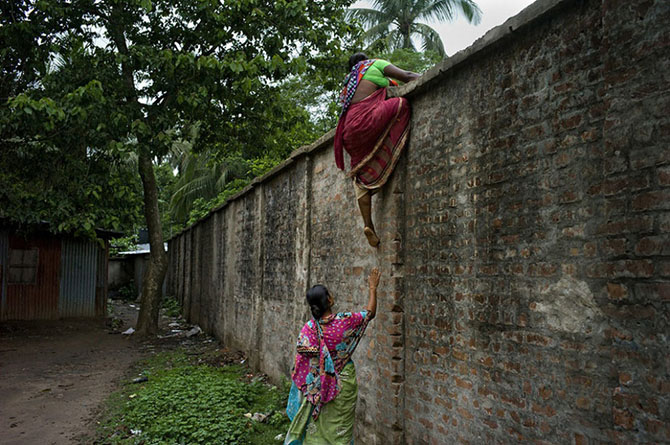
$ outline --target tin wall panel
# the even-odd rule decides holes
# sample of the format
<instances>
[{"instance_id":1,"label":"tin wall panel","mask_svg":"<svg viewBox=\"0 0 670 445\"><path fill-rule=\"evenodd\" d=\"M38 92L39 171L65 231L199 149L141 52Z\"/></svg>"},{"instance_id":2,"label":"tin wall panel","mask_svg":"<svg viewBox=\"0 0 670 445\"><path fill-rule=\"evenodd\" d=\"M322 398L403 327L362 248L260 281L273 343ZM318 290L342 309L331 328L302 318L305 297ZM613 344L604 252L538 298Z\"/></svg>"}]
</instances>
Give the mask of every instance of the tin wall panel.
<instances>
[{"instance_id":1,"label":"tin wall panel","mask_svg":"<svg viewBox=\"0 0 670 445\"><path fill-rule=\"evenodd\" d=\"M95 242L72 240L67 239L63 241L60 292L58 310L60 317L74 317L95 316L96 306L96 289L98 258L100 248Z\"/></svg>"},{"instance_id":2,"label":"tin wall panel","mask_svg":"<svg viewBox=\"0 0 670 445\"><path fill-rule=\"evenodd\" d=\"M5 278L6 274L6 266L8 262L8 233L5 231L0 231L0 319L2 319L2 314L4 314L6 305L6 282Z\"/></svg>"},{"instance_id":3,"label":"tin wall panel","mask_svg":"<svg viewBox=\"0 0 670 445\"><path fill-rule=\"evenodd\" d=\"M16 249L38 249L38 261L36 278L34 283L26 284L14 284L8 281L8 272L3 279L6 283L6 302L3 298L4 305L1 319L6 320L18 320L51 319L58 317L59 278L61 262L61 242L58 238L48 235L32 235L28 237L9 235L8 240L9 251Z\"/></svg>"}]
</instances>

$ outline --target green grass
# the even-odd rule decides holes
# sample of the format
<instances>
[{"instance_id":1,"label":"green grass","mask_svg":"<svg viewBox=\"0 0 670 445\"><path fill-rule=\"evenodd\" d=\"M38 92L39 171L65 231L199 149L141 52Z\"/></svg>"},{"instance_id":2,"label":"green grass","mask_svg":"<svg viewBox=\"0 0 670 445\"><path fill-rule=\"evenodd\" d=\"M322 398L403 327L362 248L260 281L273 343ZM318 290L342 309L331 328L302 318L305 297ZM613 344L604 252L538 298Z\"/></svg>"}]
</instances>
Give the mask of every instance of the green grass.
<instances>
[{"instance_id":1,"label":"green grass","mask_svg":"<svg viewBox=\"0 0 670 445\"><path fill-rule=\"evenodd\" d=\"M284 413L287 391L258 381L249 382L245 376L249 370L240 365L217 367L204 363L196 363L197 359L181 351L160 353L145 362L140 368L143 375L148 376L148 382L139 384L127 383L107 401L95 443L112 445L149 444L202 444L257 445L280 444L273 438L288 429L288 419ZM244 416L248 412L270 414L265 423L254 422Z\"/></svg>"}]
</instances>

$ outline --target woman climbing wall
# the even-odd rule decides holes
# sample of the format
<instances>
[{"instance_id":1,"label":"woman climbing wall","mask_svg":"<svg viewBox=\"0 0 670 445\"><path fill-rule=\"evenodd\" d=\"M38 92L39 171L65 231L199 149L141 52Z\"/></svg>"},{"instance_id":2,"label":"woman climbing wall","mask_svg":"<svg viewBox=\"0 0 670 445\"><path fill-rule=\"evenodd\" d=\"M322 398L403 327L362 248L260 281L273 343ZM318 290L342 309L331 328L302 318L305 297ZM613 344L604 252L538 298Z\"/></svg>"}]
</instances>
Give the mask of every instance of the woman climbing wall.
<instances>
[{"instance_id":1,"label":"woman climbing wall","mask_svg":"<svg viewBox=\"0 0 670 445\"><path fill-rule=\"evenodd\" d=\"M408 139L410 110L408 101L404 98L386 98L386 87L395 83L389 77L408 82L418 78L418 74L400 69L386 61L378 59L368 59L364 53L355 53L349 60L349 72L344 81L345 85L340 97L342 109L336 131L334 143L335 159L338 168L344 169L343 148L351 156L351 170L349 174L353 179L356 196L364 222L364 232L371 246L376 247L380 241L375 231L372 219L371 195L386 183Z\"/></svg>"}]
</instances>

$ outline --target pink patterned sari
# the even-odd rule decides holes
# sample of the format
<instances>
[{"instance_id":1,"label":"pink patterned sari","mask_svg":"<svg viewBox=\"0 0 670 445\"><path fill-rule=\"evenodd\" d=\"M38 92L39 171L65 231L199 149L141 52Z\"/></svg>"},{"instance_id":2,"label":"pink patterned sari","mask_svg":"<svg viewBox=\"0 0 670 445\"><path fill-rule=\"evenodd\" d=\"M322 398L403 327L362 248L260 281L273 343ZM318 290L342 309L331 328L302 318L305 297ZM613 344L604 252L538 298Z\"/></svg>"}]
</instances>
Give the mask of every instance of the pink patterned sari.
<instances>
[{"instance_id":1,"label":"pink patterned sari","mask_svg":"<svg viewBox=\"0 0 670 445\"><path fill-rule=\"evenodd\" d=\"M297 388L314 407L312 414L313 419L318 418L322 406L336 398L340 390L339 374L351 358L369 322L366 311L354 313L341 313L333 314L318 321L310 320L303 326L298 339L294 371L292 377L293 382Z\"/></svg>"}]
</instances>

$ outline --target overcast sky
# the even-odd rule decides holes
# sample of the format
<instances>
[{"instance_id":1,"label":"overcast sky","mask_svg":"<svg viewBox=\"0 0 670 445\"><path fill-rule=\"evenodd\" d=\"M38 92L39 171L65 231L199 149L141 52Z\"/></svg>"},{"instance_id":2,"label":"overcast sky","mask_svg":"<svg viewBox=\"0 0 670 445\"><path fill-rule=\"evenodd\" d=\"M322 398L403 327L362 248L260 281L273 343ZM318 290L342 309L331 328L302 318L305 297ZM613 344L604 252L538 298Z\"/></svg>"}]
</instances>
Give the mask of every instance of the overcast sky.
<instances>
[{"instance_id":1,"label":"overcast sky","mask_svg":"<svg viewBox=\"0 0 670 445\"><path fill-rule=\"evenodd\" d=\"M533 0L475 0L482 11L482 19L479 25L471 25L461 16L457 17L453 22L443 23L437 23L425 22L438 31L444 44L446 52L449 56L457 52L468 47L478 38L484 35L487 31L496 26L501 24L507 19L515 15L533 2ZM362 0L357 2L352 6L365 8L370 7L371 3L369 0Z\"/></svg>"}]
</instances>

